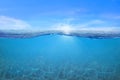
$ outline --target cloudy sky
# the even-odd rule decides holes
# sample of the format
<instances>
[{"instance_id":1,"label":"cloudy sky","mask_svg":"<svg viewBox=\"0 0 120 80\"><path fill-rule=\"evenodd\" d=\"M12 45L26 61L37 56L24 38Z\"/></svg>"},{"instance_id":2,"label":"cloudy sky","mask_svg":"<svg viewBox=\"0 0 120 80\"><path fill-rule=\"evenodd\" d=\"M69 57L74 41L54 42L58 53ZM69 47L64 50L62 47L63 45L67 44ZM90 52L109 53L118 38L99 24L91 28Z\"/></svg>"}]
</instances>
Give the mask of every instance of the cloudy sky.
<instances>
[{"instance_id":1,"label":"cloudy sky","mask_svg":"<svg viewBox=\"0 0 120 80\"><path fill-rule=\"evenodd\" d=\"M120 27L120 0L1 0L0 3L0 29L27 29L31 27L34 28L47 28L59 26L61 27L66 25L70 27L109 27Z\"/></svg>"}]
</instances>

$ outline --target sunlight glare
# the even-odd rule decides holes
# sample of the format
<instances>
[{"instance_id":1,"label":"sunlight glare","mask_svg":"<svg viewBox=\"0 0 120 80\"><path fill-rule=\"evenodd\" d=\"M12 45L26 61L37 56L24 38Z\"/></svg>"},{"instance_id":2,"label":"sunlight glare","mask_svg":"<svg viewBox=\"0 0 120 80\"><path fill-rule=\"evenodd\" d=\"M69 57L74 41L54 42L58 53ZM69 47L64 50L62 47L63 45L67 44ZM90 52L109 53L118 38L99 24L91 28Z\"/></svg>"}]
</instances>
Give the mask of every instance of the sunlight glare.
<instances>
[{"instance_id":1,"label":"sunlight glare","mask_svg":"<svg viewBox=\"0 0 120 80\"><path fill-rule=\"evenodd\" d=\"M63 34L70 34L70 33L72 29L69 25L63 25L57 28L65 33Z\"/></svg>"}]
</instances>

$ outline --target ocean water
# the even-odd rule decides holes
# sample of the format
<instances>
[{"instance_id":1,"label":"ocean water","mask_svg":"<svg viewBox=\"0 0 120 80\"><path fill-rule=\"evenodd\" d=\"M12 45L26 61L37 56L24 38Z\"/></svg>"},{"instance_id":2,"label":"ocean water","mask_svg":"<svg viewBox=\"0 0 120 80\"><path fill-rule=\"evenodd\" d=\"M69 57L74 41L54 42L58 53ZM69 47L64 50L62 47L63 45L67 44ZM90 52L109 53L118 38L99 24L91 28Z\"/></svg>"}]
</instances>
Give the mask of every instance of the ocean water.
<instances>
[{"instance_id":1,"label":"ocean water","mask_svg":"<svg viewBox=\"0 0 120 80\"><path fill-rule=\"evenodd\" d=\"M70 36L58 35L44 35L46 36L41 36L33 38L24 39L6 38L0 38L0 80L120 80L120 38L99 39L86 38Z\"/></svg>"}]
</instances>

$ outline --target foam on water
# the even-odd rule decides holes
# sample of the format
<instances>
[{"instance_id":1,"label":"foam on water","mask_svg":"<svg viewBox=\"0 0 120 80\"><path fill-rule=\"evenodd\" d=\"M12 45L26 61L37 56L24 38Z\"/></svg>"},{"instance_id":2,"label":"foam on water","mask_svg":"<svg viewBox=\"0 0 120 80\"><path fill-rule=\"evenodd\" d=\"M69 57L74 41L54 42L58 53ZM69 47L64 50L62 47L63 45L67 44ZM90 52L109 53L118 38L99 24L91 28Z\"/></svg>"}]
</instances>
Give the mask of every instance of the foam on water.
<instances>
[{"instance_id":1,"label":"foam on water","mask_svg":"<svg viewBox=\"0 0 120 80\"><path fill-rule=\"evenodd\" d=\"M72 36L82 37L93 38L116 38L120 37L120 29L118 28L82 28L80 29L68 29L70 30L66 29L68 30L64 29L43 29L45 30L37 29L19 30L0 30L0 37L13 38L30 38L39 36L48 35L55 35L53 34L57 35L61 35Z\"/></svg>"}]
</instances>

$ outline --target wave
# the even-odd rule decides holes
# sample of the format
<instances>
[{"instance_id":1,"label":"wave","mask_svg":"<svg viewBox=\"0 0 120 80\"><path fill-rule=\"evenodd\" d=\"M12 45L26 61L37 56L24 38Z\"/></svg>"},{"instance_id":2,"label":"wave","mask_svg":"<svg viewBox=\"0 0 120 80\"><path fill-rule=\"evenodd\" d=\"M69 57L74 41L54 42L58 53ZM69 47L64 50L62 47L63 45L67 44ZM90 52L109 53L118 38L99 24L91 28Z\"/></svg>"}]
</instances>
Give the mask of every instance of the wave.
<instances>
[{"instance_id":1,"label":"wave","mask_svg":"<svg viewBox=\"0 0 120 80\"><path fill-rule=\"evenodd\" d=\"M34 30L0 30L0 37L7 38L31 38L40 36L49 35L60 35L73 36L80 37L93 38L97 39L97 38L101 39L108 38L120 38L120 29L106 29L102 28L104 29L75 29L67 31L68 30L61 30L57 29L49 30L38 30L40 29Z\"/></svg>"}]
</instances>

